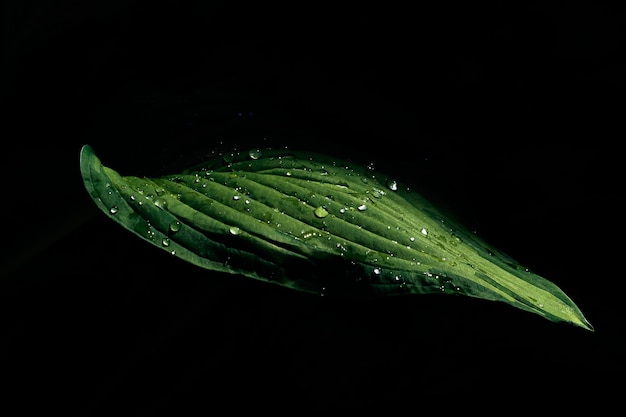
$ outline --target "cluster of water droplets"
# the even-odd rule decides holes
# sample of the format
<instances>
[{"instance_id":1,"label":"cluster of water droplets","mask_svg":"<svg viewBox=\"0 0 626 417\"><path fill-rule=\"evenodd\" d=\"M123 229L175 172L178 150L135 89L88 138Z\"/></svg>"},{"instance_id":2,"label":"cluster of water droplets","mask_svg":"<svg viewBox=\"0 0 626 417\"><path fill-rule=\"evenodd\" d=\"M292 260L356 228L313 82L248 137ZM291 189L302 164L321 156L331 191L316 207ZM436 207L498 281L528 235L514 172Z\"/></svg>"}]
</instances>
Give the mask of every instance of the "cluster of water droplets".
<instances>
[{"instance_id":1,"label":"cluster of water droplets","mask_svg":"<svg viewBox=\"0 0 626 417\"><path fill-rule=\"evenodd\" d=\"M304 228L298 231L284 231L296 239L310 242L313 247L317 246L316 241L320 243L327 240L323 247L333 247L340 256L351 255L349 242L343 241L325 230L327 224L323 221L331 216L354 216L368 211L369 205L383 203L388 193L398 192L400 187L397 181L393 179L380 180L375 174L374 166L371 164L366 167L371 175L364 175L347 166L343 167L343 175L359 177L361 182L369 186L369 190L363 195L361 203L351 206L344 206L335 201L332 192L324 198L328 202L311 207L312 218L322 222L318 227ZM372 267L367 282L392 284L396 284L401 288L408 288L410 282L401 274L392 268L396 251L391 249L384 253L372 251L362 255L360 259L370 265L380 263L380 266ZM169 180L184 184L201 193L213 179L213 170L209 168L201 168L193 174L192 181L187 177L173 176ZM138 195L131 194L130 198L133 203L140 205L149 200L157 207L163 210L168 210L167 199L163 197L168 191L162 187L154 188L152 195L136 188ZM441 275L427 271L423 273L424 279L438 286L442 292L461 290L451 280ZM393 240L392 244L403 245L412 251L418 239L430 237L428 227L422 227L415 236L408 230L403 231L408 234L405 242ZM244 203L243 211L251 212L251 193L236 185L233 189L232 201ZM161 238L161 246L168 248L171 244L171 237L179 231L182 225L177 219L171 223L165 237ZM305 166L296 169L323 176L336 175L322 164ZM242 153L236 151L221 153L221 159L228 168L236 162L242 162ZM281 224L273 221L273 214L268 211L261 215L257 214L258 220L279 228ZM264 157L261 149L252 149L247 152L247 158L251 163ZM228 233L232 236L239 236L244 232L239 226L228 226ZM156 235L148 221L146 234L148 239L154 240ZM293 167L285 170L283 175L290 177L300 175ZM335 184L337 192L349 192L349 185ZM307 205L307 201L300 196L294 195L294 202ZM416 256L411 263L416 267L420 267L422 263ZM116 205L109 209L112 216L120 210ZM278 160L278 165L282 164L283 159L279 156L269 156ZM453 244L461 240L451 234ZM425 250L418 247L414 249L424 254ZM280 212L278 208L274 208L274 212ZM399 230L402 226L392 226ZM313 193L309 198L317 197ZM448 261L444 257L441 262Z\"/></svg>"}]
</instances>

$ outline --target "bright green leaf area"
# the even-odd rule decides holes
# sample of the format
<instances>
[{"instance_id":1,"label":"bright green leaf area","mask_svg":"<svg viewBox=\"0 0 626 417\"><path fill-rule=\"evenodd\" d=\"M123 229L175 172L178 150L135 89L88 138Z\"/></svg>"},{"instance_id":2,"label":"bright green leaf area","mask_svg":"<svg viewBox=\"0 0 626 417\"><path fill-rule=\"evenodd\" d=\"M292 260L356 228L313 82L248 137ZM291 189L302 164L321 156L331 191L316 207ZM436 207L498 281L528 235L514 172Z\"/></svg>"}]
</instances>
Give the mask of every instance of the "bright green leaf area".
<instances>
[{"instance_id":1,"label":"bright green leaf area","mask_svg":"<svg viewBox=\"0 0 626 417\"><path fill-rule=\"evenodd\" d=\"M131 232L172 255L205 269L241 275L313 294L363 297L435 293L467 296L503 302L555 322L565 322L593 331L592 327L572 300L555 284L532 272L444 215L424 198L396 179L363 166L323 155L286 150L267 150L251 152L234 152L216 156L183 172L156 178L125 176L103 165L88 144L81 149L80 167L85 187L98 207L109 217Z\"/></svg>"}]
</instances>

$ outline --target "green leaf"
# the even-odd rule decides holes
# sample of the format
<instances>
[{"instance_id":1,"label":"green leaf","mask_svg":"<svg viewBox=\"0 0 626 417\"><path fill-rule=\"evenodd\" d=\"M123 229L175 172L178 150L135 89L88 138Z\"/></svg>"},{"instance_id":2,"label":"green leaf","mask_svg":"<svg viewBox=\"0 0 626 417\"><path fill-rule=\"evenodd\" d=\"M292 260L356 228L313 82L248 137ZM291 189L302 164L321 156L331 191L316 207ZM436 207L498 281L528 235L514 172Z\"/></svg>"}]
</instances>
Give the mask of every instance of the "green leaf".
<instances>
[{"instance_id":1,"label":"green leaf","mask_svg":"<svg viewBox=\"0 0 626 417\"><path fill-rule=\"evenodd\" d=\"M363 297L431 293L461 295L503 302L555 322L567 322L593 332L592 327L572 300L555 284L532 272L451 220L421 196L396 179L352 163L317 154L272 149L251 153L235 152L218 156L178 174L154 178L123 176L102 164L88 144L81 149L80 168L85 187L99 208L108 216L136 235L175 256L205 269L241 275L315 294Z\"/></svg>"}]
</instances>

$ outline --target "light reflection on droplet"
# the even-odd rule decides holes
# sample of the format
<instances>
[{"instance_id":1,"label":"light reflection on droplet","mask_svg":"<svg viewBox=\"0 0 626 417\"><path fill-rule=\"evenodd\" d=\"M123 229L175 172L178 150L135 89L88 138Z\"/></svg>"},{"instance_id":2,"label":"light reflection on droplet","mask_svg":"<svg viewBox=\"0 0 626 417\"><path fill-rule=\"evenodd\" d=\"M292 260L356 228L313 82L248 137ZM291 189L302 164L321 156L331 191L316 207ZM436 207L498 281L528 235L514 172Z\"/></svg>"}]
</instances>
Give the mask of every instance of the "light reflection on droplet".
<instances>
[{"instance_id":1,"label":"light reflection on droplet","mask_svg":"<svg viewBox=\"0 0 626 417\"><path fill-rule=\"evenodd\" d=\"M169 226L169 229L171 233L175 233L179 231L181 227L181 225L180 221L176 221L178 220L171 222Z\"/></svg>"},{"instance_id":2,"label":"light reflection on droplet","mask_svg":"<svg viewBox=\"0 0 626 417\"><path fill-rule=\"evenodd\" d=\"M161 198L157 198L154 202L155 206L156 206L162 209L167 209L167 201Z\"/></svg>"},{"instance_id":3,"label":"light reflection on droplet","mask_svg":"<svg viewBox=\"0 0 626 417\"><path fill-rule=\"evenodd\" d=\"M255 160L260 158L262 156L262 152L258 149L253 149L249 151L249 156L250 158Z\"/></svg>"}]
</instances>

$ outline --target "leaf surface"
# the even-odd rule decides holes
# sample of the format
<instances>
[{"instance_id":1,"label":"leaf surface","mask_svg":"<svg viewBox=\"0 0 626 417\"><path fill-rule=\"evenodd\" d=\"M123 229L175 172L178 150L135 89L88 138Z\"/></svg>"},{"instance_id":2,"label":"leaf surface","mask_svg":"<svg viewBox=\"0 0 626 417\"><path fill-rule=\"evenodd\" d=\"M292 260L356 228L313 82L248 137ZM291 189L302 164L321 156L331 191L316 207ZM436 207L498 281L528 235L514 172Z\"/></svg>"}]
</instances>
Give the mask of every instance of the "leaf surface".
<instances>
[{"instance_id":1,"label":"leaf surface","mask_svg":"<svg viewBox=\"0 0 626 417\"><path fill-rule=\"evenodd\" d=\"M502 302L556 322L567 322L593 332L593 328L570 298L555 284L529 270L444 215L424 198L394 178L347 161L341 161L324 155L283 150L268 150L252 153L238 152L220 155L180 173L155 178L124 176L103 165L90 146L86 145L81 149L80 168L85 187L98 207L110 218L151 244L201 268L240 275L315 294L363 297L438 293L467 296Z\"/></svg>"}]
</instances>

